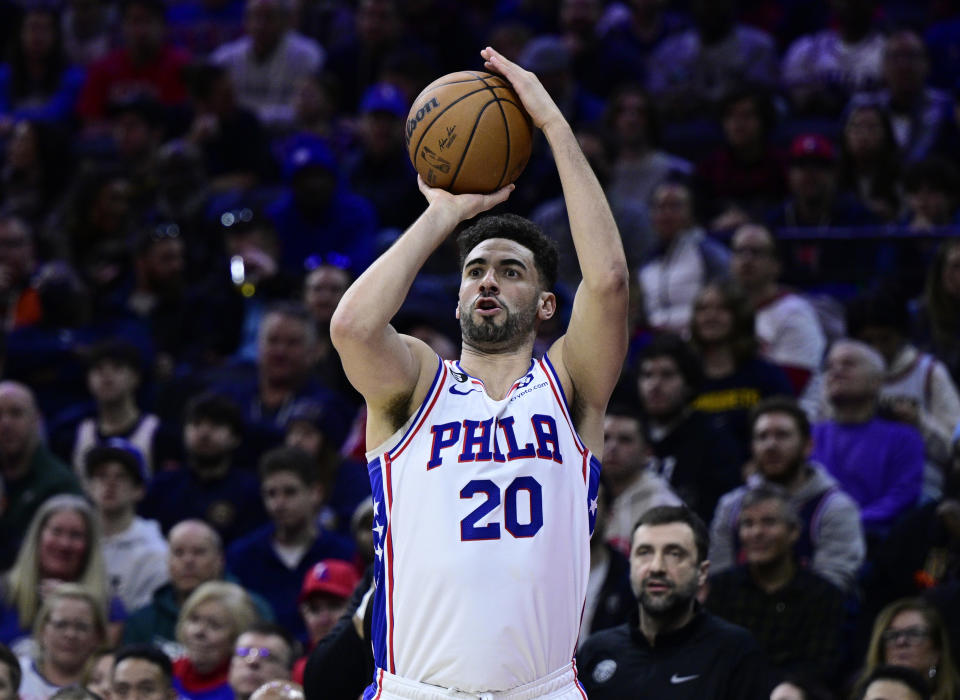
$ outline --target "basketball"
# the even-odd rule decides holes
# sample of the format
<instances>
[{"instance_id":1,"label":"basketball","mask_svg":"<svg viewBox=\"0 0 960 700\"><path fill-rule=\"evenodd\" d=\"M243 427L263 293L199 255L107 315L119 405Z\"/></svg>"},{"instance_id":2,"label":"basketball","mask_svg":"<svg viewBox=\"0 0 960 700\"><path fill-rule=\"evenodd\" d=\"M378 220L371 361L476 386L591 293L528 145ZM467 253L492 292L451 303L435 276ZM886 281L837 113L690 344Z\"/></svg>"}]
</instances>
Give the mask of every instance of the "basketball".
<instances>
[{"instance_id":1,"label":"basketball","mask_svg":"<svg viewBox=\"0 0 960 700\"><path fill-rule=\"evenodd\" d=\"M523 171L531 155L532 133L531 119L507 80L494 74L476 71L463 71L445 75L427 86L413 102L405 126L405 138L409 156L414 167L428 185L457 193L487 193L495 191L515 181Z\"/></svg>"}]
</instances>

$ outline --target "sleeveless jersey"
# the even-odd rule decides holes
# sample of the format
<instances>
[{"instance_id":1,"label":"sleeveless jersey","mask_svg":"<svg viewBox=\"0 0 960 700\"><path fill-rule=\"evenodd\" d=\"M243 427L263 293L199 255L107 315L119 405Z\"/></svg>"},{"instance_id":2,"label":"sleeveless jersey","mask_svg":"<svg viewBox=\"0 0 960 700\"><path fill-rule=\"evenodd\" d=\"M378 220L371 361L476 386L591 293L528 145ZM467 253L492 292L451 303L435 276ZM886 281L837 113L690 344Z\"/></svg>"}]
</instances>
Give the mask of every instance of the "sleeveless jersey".
<instances>
[{"instance_id":1,"label":"sleeveless jersey","mask_svg":"<svg viewBox=\"0 0 960 700\"><path fill-rule=\"evenodd\" d=\"M481 381L466 374L457 362L440 361L429 393L414 416L381 446L367 453L374 503L375 585L372 639L376 668L414 681L471 692L502 691L532 682L570 664L576 647L589 572L589 540L594 525L600 464L578 437L558 378L548 359L536 360L501 401L490 399ZM380 690L376 678L363 697L377 698Z\"/></svg>"}]
</instances>

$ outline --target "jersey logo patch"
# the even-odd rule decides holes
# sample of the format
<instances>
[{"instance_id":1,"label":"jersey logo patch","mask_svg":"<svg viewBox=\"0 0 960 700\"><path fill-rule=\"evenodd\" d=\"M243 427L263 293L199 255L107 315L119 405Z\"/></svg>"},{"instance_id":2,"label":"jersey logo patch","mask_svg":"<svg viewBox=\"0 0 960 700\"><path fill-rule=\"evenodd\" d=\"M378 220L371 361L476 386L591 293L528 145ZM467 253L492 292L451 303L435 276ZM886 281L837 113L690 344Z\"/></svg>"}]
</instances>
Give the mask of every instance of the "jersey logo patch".
<instances>
[{"instance_id":1,"label":"jersey logo patch","mask_svg":"<svg viewBox=\"0 0 960 700\"><path fill-rule=\"evenodd\" d=\"M456 380L461 383L466 382L468 377L465 373L462 373L455 370L451 370L451 373Z\"/></svg>"},{"instance_id":2,"label":"jersey logo patch","mask_svg":"<svg viewBox=\"0 0 960 700\"><path fill-rule=\"evenodd\" d=\"M610 680L617 670L617 664L615 660L611 659L606 659L597 664L592 673L593 680L597 683L604 683Z\"/></svg>"},{"instance_id":3,"label":"jersey logo patch","mask_svg":"<svg viewBox=\"0 0 960 700\"><path fill-rule=\"evenodd\" d=\"M476 387L469 388L465 390L459 390L456 385L451 385L449 388L449 393L462 396L467 395L473 392L478 392L481 390Z\"/></svg>"},{"instance_id":4,"label":"jersey logo patch","mask_svg":"<svg viewBox=\"0 0 960 700\"><path fill-rule=\"evenodd\" d=\"M671 684L681 684L695 679L699 677L699 674L697 674L686 676L680 676L674 672L670 679Z\"/></svg>"}]
</instances>

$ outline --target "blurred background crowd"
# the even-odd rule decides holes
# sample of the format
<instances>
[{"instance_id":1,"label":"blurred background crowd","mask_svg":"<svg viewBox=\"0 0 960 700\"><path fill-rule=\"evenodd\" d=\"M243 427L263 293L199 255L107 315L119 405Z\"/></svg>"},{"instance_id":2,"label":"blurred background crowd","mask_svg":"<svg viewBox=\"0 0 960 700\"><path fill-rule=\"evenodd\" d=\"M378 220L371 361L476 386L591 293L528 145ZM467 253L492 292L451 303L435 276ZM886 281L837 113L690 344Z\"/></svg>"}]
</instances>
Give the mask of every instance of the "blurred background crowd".
<instances>
[{"instance_id":1,"label":"blurred background crowd","mask_svg":"<svg viewBox=\"0 0 960 700\"><path fill-rule=\"evenodd\" d=\"M650 505L683 501L711 525L713 570L742 572L713 586L705 605L755 632L776 669L815 697L851 688L859 674L896 661L924 673L941 699L960 697L958 574L960 542L960 118L960 8L945 0L386 0L1 0L0 29L0 642L16 652L22 700L45 700L59 689L112 673L110 652L123 642L155 643L171 657L178 691L194 700L249 696L257 685L234 676L280 658L273 676L303 679L304 653L330 632L373 557L362 402L347 382L329 337L329 318L350 283L425 207L402 138L407 110L420 89L445 72L483 69L478 50L489 44L539 76L573 127L612 204L632 272L631 346L607 426L606 532L595 538L593 576L612 577L590 595L583 634L624 621L632 601L623 560L634 520ZM549 147L537 136L529 164L503 209L534 219L561 249L560 309L567 312L580 276ZM443 245L427 263L394 323L450 359L458 355L459 333L452 311L459 278L452 249ZM835 606L791 599L793 634L771 628L761 606L786 604L758 582L775 565L818 577ZM772 486L791 535L753 540L742 529L753 488ZM563 313L539 331L538 353L563 332ZM750 580L770 598L743 603ZM779 433L762 420L772 415L787 421ZM817 619L805 642L795 626Z\"/></svg>"}]
</instances>

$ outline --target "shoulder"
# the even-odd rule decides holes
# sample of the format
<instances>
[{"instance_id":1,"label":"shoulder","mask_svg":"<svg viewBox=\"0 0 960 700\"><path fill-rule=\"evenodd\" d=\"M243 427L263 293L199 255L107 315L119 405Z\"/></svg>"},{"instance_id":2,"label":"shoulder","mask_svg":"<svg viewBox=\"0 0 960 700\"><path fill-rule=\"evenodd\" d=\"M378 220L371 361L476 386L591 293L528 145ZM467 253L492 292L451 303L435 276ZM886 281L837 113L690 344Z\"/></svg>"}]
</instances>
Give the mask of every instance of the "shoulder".
<instances>
[{"instance_id":1,"label":"shoulder","mask_svg":"<svg viewBox=\"0 0 960 700\"><path fill-rule=\"evenodd\" d=\"M273 530L273 524L267 524L240 538L239 538L227 547L227 557L232 560L259 554L270 548L270 542Z\"/></svg>"},{"instance_id":2,"label":"shoulder","mask_svg":"<svg viewBox=\"0 0 960 700\"><path fill-rule=\"evenodd\" d=\"M702 612L703 617L697 637L704 643L729 645L730 651L740 652L736 655L742 656L754 651L758 648L757 642L753 636L747 629L729 622L708 612Z\"/></svg>"},{"instance_id":3,"label":"shoulder","mask_svg":"<svg viewBox=\"0 0 960 700\"><path fill-rule=\"evenodd\" d=\"M578 658L583 660L584 664L588 665L603 655L612 653L632 645L630 626L630 622L596 632L589 636L578 653Z\"/></svg>"}]
</instances>

